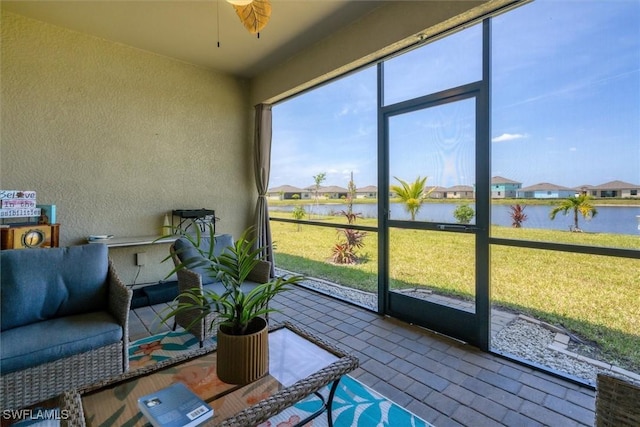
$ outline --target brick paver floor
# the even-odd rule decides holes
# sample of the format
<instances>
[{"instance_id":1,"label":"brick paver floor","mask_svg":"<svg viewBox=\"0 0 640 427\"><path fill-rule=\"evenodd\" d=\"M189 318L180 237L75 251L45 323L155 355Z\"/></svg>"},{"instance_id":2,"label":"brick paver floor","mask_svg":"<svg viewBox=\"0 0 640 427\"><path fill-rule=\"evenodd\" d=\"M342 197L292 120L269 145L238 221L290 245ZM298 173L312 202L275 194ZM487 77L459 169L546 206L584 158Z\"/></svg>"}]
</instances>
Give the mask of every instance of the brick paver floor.
<instances>
[{"instance_id":1,"label":"brick paver floor","mask_svg":"<svg viewBox=\"0 0 640 427\"><path fill-rule=\"evenodd\" d=\"M436 426L551 426L594 426L595 394L594 390L481 351L473 347L423 329L370 311L303 288L297 288L276 297L272 305L282 312L270 315L273 322L289 320L355 354L360 359L360 366L352 376ZM132 341L168 329L158 323L158 314L167 304L132 310L130 332Z\"/></svg>"}]
</instances>

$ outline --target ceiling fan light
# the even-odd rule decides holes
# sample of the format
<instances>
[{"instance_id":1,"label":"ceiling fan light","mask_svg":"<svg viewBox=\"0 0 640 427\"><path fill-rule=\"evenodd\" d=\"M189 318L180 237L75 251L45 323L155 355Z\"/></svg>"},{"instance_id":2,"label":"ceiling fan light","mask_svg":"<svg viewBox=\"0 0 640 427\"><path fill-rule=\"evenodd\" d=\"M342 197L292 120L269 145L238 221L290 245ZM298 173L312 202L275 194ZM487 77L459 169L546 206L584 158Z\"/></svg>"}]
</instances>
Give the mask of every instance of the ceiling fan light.
<instances>
[{"instance_id":1,"label":"ceiling fan light","mask_svg":"<svg viewBox=\"0 0 640 427\"><path fill-rule=\"evenodd\" d=\"M244 6L248 5L254 1L252 0L225 0L229 3L238 6Z\"/></svg>"}]
</instances>

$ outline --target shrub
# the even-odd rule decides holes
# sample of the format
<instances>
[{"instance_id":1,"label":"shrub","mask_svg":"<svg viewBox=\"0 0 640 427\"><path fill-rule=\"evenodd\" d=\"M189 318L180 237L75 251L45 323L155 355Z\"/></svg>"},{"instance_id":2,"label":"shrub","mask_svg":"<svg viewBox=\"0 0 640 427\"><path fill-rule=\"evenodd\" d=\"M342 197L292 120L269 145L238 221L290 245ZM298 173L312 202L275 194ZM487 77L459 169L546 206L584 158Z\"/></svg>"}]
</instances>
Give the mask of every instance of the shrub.
<instances>
[{"instance_id":1,"label":"shrub","mask_svg":"<svg viewBox=\"0 0 640 427\"><path fill-rule=\"evenodd\" d=\"M510 216L512 220L512 227L517 228L521 228L523 223L528 217L524 212L525 206L521 206L520 204L510 206Z\"/></svg>"},{"instance_id":2,"label":"shrub","mask_svg":"<svg viewBox=\"0 0 640 427\"><path fill-rule=\"evenodd\" d=\"M355 250L362 248L364 244L363 240L367 233L363 231L348 229L338 229L337 232L343 236L346 241L335 244L332 249L332 258L334 263L341 264L354 264L359 260Z\"/></svg>"},{"instance_id":3,"label":"shrub","mask_svg":"<svg viewBox=\"0 0 640 427\"><path fill-rule=\"evenodd\" d=\"M475 211L467 204L457 206L453 213L453 215L458 223L465 224L469 224L472 219L475 215Z\"/></svg>"},{"instance_id":4,"label":"shrub","mask_svg":"<svg viewBox=\"0 0 640 427\"><path fill-rule=\"evenodd\" d=\"M335 263L340 264L353 264L357 261L357 257L355 253L353 248L346 243L338 243L333 246L332 252L332 258Z\"/></svg>"},{"instance_id":5,"label":"shrub","mask_svg":"<svg viewBox=\"0 0 640 427\"><path fill-rule=\"evenodd\" d=\"M292 212L294 219L299 220L303 219L306 216L306 212L303 206L299 205L295 206ZM298 231L300 231L300 224L297 224Z\"/></svg>"}]
</instances>

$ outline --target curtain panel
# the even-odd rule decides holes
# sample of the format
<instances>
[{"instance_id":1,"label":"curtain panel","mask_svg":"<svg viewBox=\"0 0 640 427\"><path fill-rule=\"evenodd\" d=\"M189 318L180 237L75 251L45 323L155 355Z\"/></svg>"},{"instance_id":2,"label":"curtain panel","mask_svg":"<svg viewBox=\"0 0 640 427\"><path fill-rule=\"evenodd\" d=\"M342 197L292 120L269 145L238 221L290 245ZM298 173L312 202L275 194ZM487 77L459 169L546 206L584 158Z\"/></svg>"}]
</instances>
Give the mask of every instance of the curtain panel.
<instances>
[{"instance_id":1,"label":"curtain panel","mask_svg":"<svg viewBox=\"0 0 640 427\"><path fill-rule=\"evenodd\" d=\"M263 259L271 262L271 277L275 276L274 258L267 200L267 194L269 182L271 155L272 131L272 105L260 104L255 106L255 130L254 145L255 143L254 164L256 184L258 194L258 198L256 208L256 244L264 248L262 253Z\"/></svg>"}]
</instances>

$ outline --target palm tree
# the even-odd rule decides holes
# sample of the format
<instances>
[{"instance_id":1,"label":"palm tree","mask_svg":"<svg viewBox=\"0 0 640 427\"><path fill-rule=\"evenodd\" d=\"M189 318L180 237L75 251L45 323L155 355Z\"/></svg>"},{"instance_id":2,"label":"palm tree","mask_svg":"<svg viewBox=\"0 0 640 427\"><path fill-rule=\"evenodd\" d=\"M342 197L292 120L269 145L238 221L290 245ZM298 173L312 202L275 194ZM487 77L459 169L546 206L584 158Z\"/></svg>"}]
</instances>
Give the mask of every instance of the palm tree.
<instances>
[{"instance_id":1,"label":"palm tree","mask_svg":"<svg viewBox=\"0 0 640 427\"><path fill-rule=\"evenodd\" d=\"M587 194L582 194L570 197L564 200L550 212L550 217L553 221L557 213L561 212L565 215L567 215L569 211L573 211L574 217L574 223L572 231L580 231L578 224L578 213L580 213L584 218L588 220L597 215L597 209L590 203L591 197Z\"/></svg>"},{"instance_id":2,"label":"palm tree","mask_svg":"<svg viewBox=\"0 0 640 427\"><path fill-rule=\"evenodd\" d=\"M420 209L423 201L435 188L435 187L425 192L425 186L428 177L421 178L419 175L413 183L408 183L399 178L393 177L402 185L393 185L389 187L406 205L407 209L411 215L411 220L414 221L417 213Z\"/></svg>"}]
</instances>

